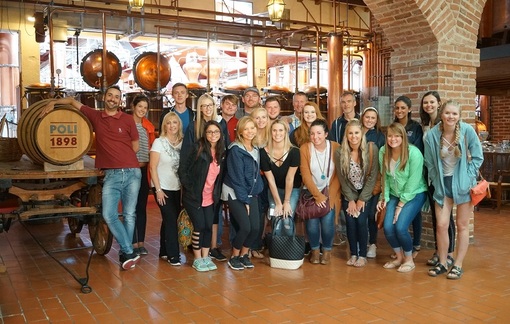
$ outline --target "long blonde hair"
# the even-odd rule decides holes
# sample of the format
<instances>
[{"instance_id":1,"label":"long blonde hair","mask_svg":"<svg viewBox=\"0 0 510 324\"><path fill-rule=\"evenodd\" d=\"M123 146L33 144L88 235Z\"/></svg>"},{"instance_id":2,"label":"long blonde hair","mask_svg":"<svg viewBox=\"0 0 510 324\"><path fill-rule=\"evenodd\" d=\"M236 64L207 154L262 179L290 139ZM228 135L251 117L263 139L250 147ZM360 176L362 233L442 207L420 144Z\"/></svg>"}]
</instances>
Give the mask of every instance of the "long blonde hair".
<instances>
[{"instance_id":1,"label":"long blonde hair","mask_svg":"<svg viewBox=\"0 0 510 324\"><path fill-rule=\"evenodd\" d=\"M274 126L278 124L283 125L285 133L284 142L284 149L283 147L284 155L293 145L290 141L288 133L289 133L289 126L287 122L277 119L271 123L270 129L271 135L270 135L266 149L271 160L274 163L276 159L274 159L274 144L272 136L272 130Z\"/></svg>"},{"instance_id":2,"label":"long blonde hair","mask_svg":"<svg viewBox=\"0 0 510 324\"><path fill-rule=\"evenodd\" d=\"M392 149L387 143L387 139L390 134L401 136L402 140L400 156L400 162L399 169L403 171L409 158L409 145L406 131L403 125L398 122L394 122L388 126L387 131L385 147L385 151L383 159L384 167L385 165L386 170L390 170L390 163L392 156Z\"/></svg>"},{"instance_id":3,"label":"long blonde hair","mask_svg":"<svg viewBox=\"0 0 510 324\"><path fill-rule=\"evenodd\" d=\"M358 149L358 153L360 157L360 164L362 168L365 175L369 172L368 167L369 169L369 153L366 138L363 134L363 126L361 122L356 119L352 119L346 124L345 129L345 134L347 134L349 127L359 127L361 134L361 141L360 145ZM342 144L340 148L340 152L343 157L340 167L342 174L347 175L349 174L350 166L350 158L352 149L346 135L344 136L342 142Z\"/></svg>"},{"instance_id":4,"label":"long blonde hair","mask_svg":"<svg viewBox=\"0 0 510 324\"><path fill-rule=\"evenodd\" d=\"M300 119L300 126L295 130L294 135L296 143L300 146L305 143L310 142L310 128L304 120L304 110L306 106L312 106L315 110L317 118L315 119L324 119L321 113L318 105L314 102L309 101L307 102L306 102L303 108Z\"/></svg>"},{"instance_id":5,"label":"long blonde hair","mask_svg":"<svg viewBox=\"0 0 510 324\"><path fill-rule=\"evenodd\" d=\"M211 120L217 121L217 111L216 104L213 97L212 97L208 94L204 94L199 97L199 98L197 102L198 111L197 113L197 117L195 123L195 140L197 140L202 137L202 136L204 129L205 120L203 119L202 114L201 107L204 102L205 101L209 100L212 102L213 106L213 112L211 118Z\"/></svg>"},{"instance_id":6,"label":"long blonde hair","mask_svg":"<svg viewBox=\"0 0 510 324\"><path fill-rule=\"evenodd\" d=\"M454 153L455 157L460 158L461 154L459 147L460 133L460 121L461 109L460 104L454 101L450 100L442 104L439 110L438 115L441 120L439 127L439 131L441 132L440 145L440 155L443 160L446 156L442 149L443 149L444 142L442 139L444 131L444 124L441 117L447 105L456 107L459 111L459 119L455 126L454 133L455 134L454 141L451 145L455 146Z\"/></svg>"},{"instance_id":7,"label":"long blonde hair","mask_svg":"<svg viewBox=\"0 0 510 324\"><path fill-rule=\"evenodd\" d=\"M269 117L268 113L266 109L262 107L256 107L258 108L254 108L254 109L250 115L255 122L255 126L257 127L257 134L254 140L253 145L258 147L261 148L266 146L270 137L270 130L271 126ZM256 122L256 116L259 114L265 114L267 118L267 122L265 128L263 129L259 129Z\"/></svg>"}]
</instances>

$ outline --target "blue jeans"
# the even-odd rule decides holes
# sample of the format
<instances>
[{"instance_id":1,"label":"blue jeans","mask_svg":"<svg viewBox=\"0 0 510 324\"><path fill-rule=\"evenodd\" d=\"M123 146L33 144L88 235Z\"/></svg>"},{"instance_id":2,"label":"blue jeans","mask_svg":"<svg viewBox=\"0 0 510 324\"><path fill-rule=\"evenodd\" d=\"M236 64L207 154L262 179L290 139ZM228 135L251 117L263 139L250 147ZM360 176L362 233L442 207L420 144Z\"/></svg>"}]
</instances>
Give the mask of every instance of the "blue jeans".
<instances>
[{"instance_id":1,"label":"blue jeans","mask_svg":"<svg viewBox=\"0 0 510 324\"><path fill-rule=\"evenodd\" d=\"M133 254L132 242L136 218L136 208L141 180L141 173L140 168L129 168L127 169L107 169L104 171L105 177L102 192L102 209L103 217L113 235L120 246L120 250L125 254ZM122 209L123 221L120 220L118 210L119 201L122 201Z\"/></svg>"},{"instance_id":2,"label":"blue jeans","mask_svg":"<svg viewBox=\"0 0 510 324\"><path fill-rule=\"evenodd\" d=\"M292 212L292 217L294 217L294 215L298 202L300 194L301 189L299 188L293 188L290 197L290 205ZM275 202L270 190L268 190L268 194L269 208L270 210L275 208ZM285 189L276 188L278 189L278 193L281 201L283 203L285 195Z\"/></svg>"},{"instance_id":3,"label":"blue jeans","mask_svg":"<svg viewBox=\"0 0 510 324\"><path fill-rule=\"evenodd\" d=\"M352 216L347 213L348 201L342 198L342 209L346 216L346 222L347 238L348 238L351 256L355 256L366 257L367 253L367 245L368 235L367 220L369 212L368 205L366 204L364 211L363 210L357 218Z\"/></svg>"},{"instance_id":4,"label":"blue jeans","mask_svg":"<svg viewBox=\"0 0 510 324\"><path fill-rule=\"evenodd\" d=\"M399 252L402 248L405 255L408 256L412 254L413 243L409 231L409 227L419 211L420 211L425 201L426 193L424 192L418 194L410 201L405 204L400 213L397 222L393 225L393 220L395 212L399 199L394 196L390 196L390 200L386 205L386 213L384 221L384 232L388 242L395 252Z\"/></svg>"},{"instance_id":5,"label":"blue jeans","mask_svg":"<svg viewBox=\"0 0 510 324\"><path fill-rule=\"evenodd\" d=\"M377 235L378 229L377 224L375 218L377 203L379 199L380 194L378 194L374 196L367 202L366 201L365 210L368 211L368 226L369 244L377 244Z\"/></svg>"},{"instance_id":6,"label":"blue jeans","mask_svg":"<svg viewBox=\"0 0 510 324\"><path fill-rule=\"evenodd\" d=\"M335 210L331 209L329 213L325 216L318 218L306 220L306 230L307 234L310 244L312 250L319 249L321 241L324 250L329 251L333 248L332 247L335 231L334 221L335 217Z\"/></svg>"}]
</instances>

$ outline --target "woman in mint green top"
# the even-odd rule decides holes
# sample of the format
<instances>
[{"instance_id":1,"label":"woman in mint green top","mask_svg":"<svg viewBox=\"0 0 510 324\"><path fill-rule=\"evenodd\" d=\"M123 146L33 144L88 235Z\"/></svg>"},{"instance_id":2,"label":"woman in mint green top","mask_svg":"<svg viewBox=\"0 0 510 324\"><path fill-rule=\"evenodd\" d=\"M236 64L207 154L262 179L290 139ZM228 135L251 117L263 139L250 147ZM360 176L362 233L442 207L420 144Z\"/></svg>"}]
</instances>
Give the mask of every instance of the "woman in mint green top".
<instances>
[{"instance_id":1,"label":"woman in mint green top","mask_svg":"<svg viewBox=\"0 0 510 324\"><path fill-rule=\"evenodd\" d=\"M377 206L378 211L386 206L386 214L383 225L385 236L396 255L396 259L385 264L384 269L395 269L399 272L411 272L415 266L412 256L412 240L408 228L423 205L426 198L427 186L422 174L423 166L423 156L418 148L408 143L407 133L404 126L396 122L387 127L386 143L379 151L380 168L382 175L383 191Z\"/></svg>"}]
</instances>

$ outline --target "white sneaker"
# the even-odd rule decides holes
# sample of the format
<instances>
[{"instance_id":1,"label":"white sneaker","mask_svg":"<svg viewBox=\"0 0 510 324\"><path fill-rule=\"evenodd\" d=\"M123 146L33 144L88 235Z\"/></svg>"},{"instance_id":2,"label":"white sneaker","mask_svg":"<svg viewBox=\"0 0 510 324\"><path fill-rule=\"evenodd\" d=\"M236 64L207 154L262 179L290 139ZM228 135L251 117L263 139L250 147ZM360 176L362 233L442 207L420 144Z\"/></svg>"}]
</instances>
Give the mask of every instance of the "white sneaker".
<instances>
[{"instance_id":1,"label":"white sneaker","mask_svg":"<svg viewBox=\"0 0 510 324\"><path fill-rule=\"evenodd\" d=\"M375 244L371 244L368 248L367 254L367 258L375 258L376 256L376 250L377 248Z\"/></svg>"}]
</instances>

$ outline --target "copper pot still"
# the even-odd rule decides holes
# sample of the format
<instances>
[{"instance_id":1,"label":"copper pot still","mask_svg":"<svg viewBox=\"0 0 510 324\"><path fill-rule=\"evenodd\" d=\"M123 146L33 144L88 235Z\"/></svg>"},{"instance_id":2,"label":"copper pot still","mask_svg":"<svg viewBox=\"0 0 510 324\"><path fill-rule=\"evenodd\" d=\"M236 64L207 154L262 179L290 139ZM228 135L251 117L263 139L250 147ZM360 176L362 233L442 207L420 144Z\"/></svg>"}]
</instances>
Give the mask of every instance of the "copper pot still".
<instances>
[{"instance_id":1,"label":"copper pot still","mask_svg":"<svg viewBox=\"0 0 510 324\"><path fill-rule=\"evenodd\" d=\"M159 90L158 87L158 54L154 52L144 52L136 58L133 65L134 79L137 85L141 88L147 91L158 91L166 86L170 82L171 72L169 62L167 58L161 54L159 54Z\"/></svg>"},{"instance_id":2,"label":"copper pot still","mask_svg":"<svg viewBox=\"0 0 510 324\"><path fill-rule=\"evenodd\" d=\"M106 58L105 71L103 71L103 66L102 62L103 56L103 49L97 49L88 53L82 60L80 67L80 72L85 82L91 87L96 89L106 88L118 82L122 72L122 68L119 59L114 53L107 51ZM104 76L106 76L106 84L102 84ZM101 72L101 76L97 75Z\"/></svg>"}]
</instances>

